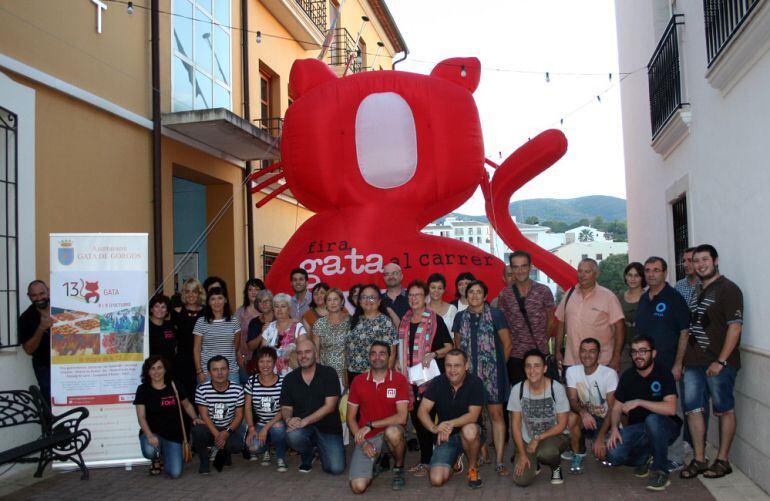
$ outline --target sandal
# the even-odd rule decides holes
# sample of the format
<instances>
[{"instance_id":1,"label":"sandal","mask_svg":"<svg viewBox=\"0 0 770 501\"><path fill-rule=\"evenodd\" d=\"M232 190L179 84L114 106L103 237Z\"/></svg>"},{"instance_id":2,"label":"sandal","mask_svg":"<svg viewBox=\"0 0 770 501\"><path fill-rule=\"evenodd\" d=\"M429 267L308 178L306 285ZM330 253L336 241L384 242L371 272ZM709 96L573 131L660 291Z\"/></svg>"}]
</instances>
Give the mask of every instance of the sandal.
<instances>
[{"instance_id":1,"label":"sandal","mask_svg":"<svg viewBox=\"0 0 770 501\"><path fill-rule=\"evenodd\" d=\"M429 468L427 464L419 463L409 469L409 473L416 477L423 477L427 475Z\"/></svg>"},{"instance_id":2,"label":"sandal","mask_svg":"<svg viewBox=\"0 0 770 501\"><path fill-rule=\"evenodd\" d=\"M463 472L464 470L464 453L461 453L458 457L454 465L453 466L453 471L458 474Z\"/></svg>"},{"instance_id":3,"label":"sandal","mask_svg":"<svg viewBox=\"0 0 770 501\"><path fill-rule=\"evenodd\" d=\"M500 476L505 477L510 475L510 473L505 464L501 463L496 466L495 470L499 477Z\"/></svg>"},{"instance_id":4,"label":"sandal","mask_svg":"<svg viewBox=\"0 0 770 501\"><path fill-rule=\"evenodd\" d=\"M150 467L149 472L150 476L156 476L161 474L162 472L162 464L160 460L153 460Z\"/></svg>"},{"instance_id":5,"label":"sandal","mask_svg":"<svg viewBox=\"0 0 770 501\"><path fill-rule=\"evenodd\" d=\"M723 477L733 472L730 463L724 460L716 459L711 466L707 468L703 475L704 478L714 479Z\"/></svg>"},{"instance_id":6,"label":"sandal","mask_svg":"<svg viewBox=\"0 0 770 501\"><path fill-rule=\"evenodd\" d=\"M709 469L708 464L705 460L703 461L699 461L692 459L690 463L681 471L679 476L683 479L690 479L695 478L699 475L705 472Z\"/></svg>"}]
</instances>

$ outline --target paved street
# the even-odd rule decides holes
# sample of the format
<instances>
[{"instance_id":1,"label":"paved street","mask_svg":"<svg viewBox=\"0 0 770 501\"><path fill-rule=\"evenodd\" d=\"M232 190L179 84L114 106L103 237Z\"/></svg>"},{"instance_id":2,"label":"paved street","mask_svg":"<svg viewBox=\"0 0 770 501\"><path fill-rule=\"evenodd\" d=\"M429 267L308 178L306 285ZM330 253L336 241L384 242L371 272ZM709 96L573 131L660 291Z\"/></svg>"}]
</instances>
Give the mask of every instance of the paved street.
<instances>
[{"instance_id":1,"label":"paved street","mask_svg":"<svg viewBox=\"0 0 770 501\"><path fill-rule=\"evenodd\" d=\"M290 472L279 474L272 467L265 467L237 458L221 474L214 471L207 476L197 474L197 457L187 466L181 480L172 481L162 476L150 478L147 466L139 466L130 471L120 468L92 469L90 481L81 481L77 472L59 473L47 472L44 480L2 498L15 500L28 499L38 500L97 499L121 500L126 499L149 499L156 495L164 500L215 499L336 499L354 499L347 486L347 474L335 477L322 473L317 463L311 474L299 474L297 470L298 458L292 455L289 459ZM399 494L390 490L390 474L386 473L376 479L367 494L369 498L410 500L441 499L474 499L497 500L519 498L546 500L562 499L577 500L602 499L602 501L671 498L680 500L709 500L714 499L699 480L685 482L672 474L672 484L663 495L643 490L647 480L634 478L630 468L607 469L600 466L589 455L586 459L586 472L580 476L565 475L565 483L560 486L550 485L550 470L545 468L533 486L523 489L514 485L509 478L496 477L492 467L488 465L480 469L484 485L479 491L472 491L467 488L465 475L455 477L443 489L432 488L426 478L408 478L406 489ZM416 453L409 453L406 464L413 464L417 457Z\"/></svg>"}]
</instances>

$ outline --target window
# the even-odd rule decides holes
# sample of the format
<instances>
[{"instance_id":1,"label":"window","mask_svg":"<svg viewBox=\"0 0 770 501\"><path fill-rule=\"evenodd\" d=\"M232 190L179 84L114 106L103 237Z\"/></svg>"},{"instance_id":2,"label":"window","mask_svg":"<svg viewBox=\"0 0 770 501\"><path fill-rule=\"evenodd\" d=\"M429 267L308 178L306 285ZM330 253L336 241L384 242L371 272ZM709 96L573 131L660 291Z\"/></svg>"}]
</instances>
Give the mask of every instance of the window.
<instances>
[{"instance_id":1,"label":"window","mask_svg":"<svg viewBox=\"0 0 770 501\"><path fill-rule=\"evenodd\" d=\"M231 108L231 59L230 0L172 0L172 89L172 111L181 111L217 108Z\"/></svg>"},{"instance_id":2,"label":"window","mask_svg":"<svg viewBox=\"0 0 770 501\"><path fill-rule=\"evenodd\" d=\"M17 195L17 128L18 116L0 106L0 201L0 205L4 210L4 215L0 215L0 346L17 345L16 327L19 314L18 305L18 286L19 274L17 258L18 254L17 225L18 216Z\"/></svg>"},{"instance_id":3,"label":"window","mask_svg":"<svg viewBox=\"0 0 770 501\"><path fill-rule=\"evenodd\" d=\"M463 228L456 228L455 231L455 235L460 235L461 237L464 233Z\"/></svg>"},{"instance_id":4,"label":"window","mask_svg":"<svg viewBox=\"0 0 770 501\"><path fill-rule=\"evenodd\" d=\"M597 253L596 255L596 259L597 261L601 261L603 258L601 253Z\"/></svg>"},{"instance_id":5,"label":"window","mask_svg":"<svg viewBox=\"0 0 770 501\"><path fill-rule=\"evenodd\" d=\"M681 197L672 204L673 220L673 226L674 246L676 269L676 279L679 280L685 277L683 258L684 251L689 247L688 226L687 211L686 194Z\"/></svg>"},{"instance_id":6,"label":"window","mask_svg":"<svg viewBox=\"0 0 770 501\"><path fill-rule=\"evenodd\" d=\"M367 69L367 45L363 38L359 38L358 47L358 61L359 71Z\"/></svg>"},{"instance_id":7,"label":"window","mask_svg":"<svg viewBox=\"0 0 770 501\"><path fill-rule=\"evenodd\" d=\"M476 232L477 235L481 235L482 231L481 232L481 227L477 227Z\"/></svg>"},{"instance_id":8,"label":"window","mask_svg":"<svg viewBox=\"0 0 770 501\"><path fill-rule=\"evenodd\" d=\"M264 245L263 248L262 258L263 262L263 278L266 278L273 264L281 250L281 248Z\"/></svg>"},{"instance_id":9,"label":"window","mask_svg":"<svg viewBox=\"0 0 770 501\"><path fill-rule=\"evenodd\" d=\"M581 259L586 259L588 258L588 254L582 254Z\"/></svg>"}]
</instances>

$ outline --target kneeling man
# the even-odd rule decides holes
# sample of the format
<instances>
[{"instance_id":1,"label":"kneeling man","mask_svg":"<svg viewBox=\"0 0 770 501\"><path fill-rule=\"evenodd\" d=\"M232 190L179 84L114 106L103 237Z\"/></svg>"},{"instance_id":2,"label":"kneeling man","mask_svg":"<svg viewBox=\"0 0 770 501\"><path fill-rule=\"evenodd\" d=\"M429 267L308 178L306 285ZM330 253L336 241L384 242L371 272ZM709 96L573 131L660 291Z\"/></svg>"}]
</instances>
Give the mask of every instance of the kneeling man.
<instances>
[{"instance_id":1,"label":"kneeling man","mask_svg":"<svg viewBox=\"0 0 770 501\"><path fill-rule=\"evenodd\" d=\"M392 483L393 490L402 490L405 484L405 478L403 469L406 449L405 429L408 413L410 385L403 375L388 368L391 346L381 341L375 341L370 348L369 357L371 370L353 379L348 396L347 422L356 444L352 457L349 474L351 490L357 494L363 493L372 482L374 462L386 442L395 460Z\"/></svg>"},{"instance_id":2,"label":"kneeling man","mask_svg":"<svg viewBox=\"0 0 770 501\"><path fill-rule=\"evenodd\" d=\"M484 389L482 381L476 376L467 372L468 362L466 353L459 349L452 349L445 357L445 373L431 380L418 409L418 417L425 428L436 435L436 447L433 452L429 471L430 481L433 486L439 487L448 481L452 473L452 467L460 454L464 451L469 460L468 487L475 489L483 485L478 473L478 456L481 444L480 437L480 420L481 410L484 403ZM430 414L435 405L439 422L437 426Z\"/></svg>"},{"instance_id":3,"label":"kneeling man","mask_svg":"<svg viewBox=\"0 0 770 501\"><path fill-rule=\"evenodd\" d=\"M634 466L636 476L642 478L652 474L647 486L647 490L662 491L670 484L667 468L668 459L667 454L668 447L678 436L682 423L676 415L677 397L675 381L670 370L658 367L654 362L656 352L653 339L645 336L638 336L632 341L630 352L634 366L623 373L619 382L611 415L611 434L608 442L607 459L613 466L625 465ZM623 413L628 416L628 425L621 429L619 427Z\"/></svg>"}]
</instances>

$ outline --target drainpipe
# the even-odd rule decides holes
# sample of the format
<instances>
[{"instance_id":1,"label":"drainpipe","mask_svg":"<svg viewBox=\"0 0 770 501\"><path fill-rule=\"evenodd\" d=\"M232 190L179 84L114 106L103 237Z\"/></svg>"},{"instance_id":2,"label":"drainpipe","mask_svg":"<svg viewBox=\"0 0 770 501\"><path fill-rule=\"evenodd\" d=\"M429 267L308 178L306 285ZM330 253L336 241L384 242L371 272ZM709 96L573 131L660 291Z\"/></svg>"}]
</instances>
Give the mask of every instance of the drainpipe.
<instances>
[{"instance_id":1,"label":"drainpipe","mask_svg":"<svg viewBox=\"0 0 770 501\"><path fill-rule=\"evenodd\" d=\"M407 58L408 54L408 52L406 51L404 51L403 56L399 59L397 60L392 63L392 70L396 70L396 65L402 62Z\"/></svg>"},{"instance_id":2,"label":"drainpipe","mask_svg":"<svg viewBox=\"0 0 770 501\"><path fill-rule=\"evenodd\" d=\"M159 14L159 0L151 0L151 48L152 72L151 76L152 84L152 118L153 122L152 139L153 158L152 162L153 178L153 240L154 262L154 278L155 284L153 289L158 287L163 281L163 246L162 223L162 194L161 185L162 181L161 168L161 125L160 74Z\"/></svg>"},{"instance_id":3,"label":"drainpipe","mask_svg":"<svg viewBox=\"0 0 770 501\"><path fill-rule=\"evenodd\" d=\"M243 87L244 119L251 124L250 113L250 84L249 47L248 16L248 0L241 0L241 7L242 61ZM247 246L247 257L248 279L255 278L254 253L253 230L253 199L249 184L245 185L246 191L246 212L247 224L246 228ZM252 161L247 161L245 170L243 173L244 179L252 173Z\"/></svg>"}]
</instances>

